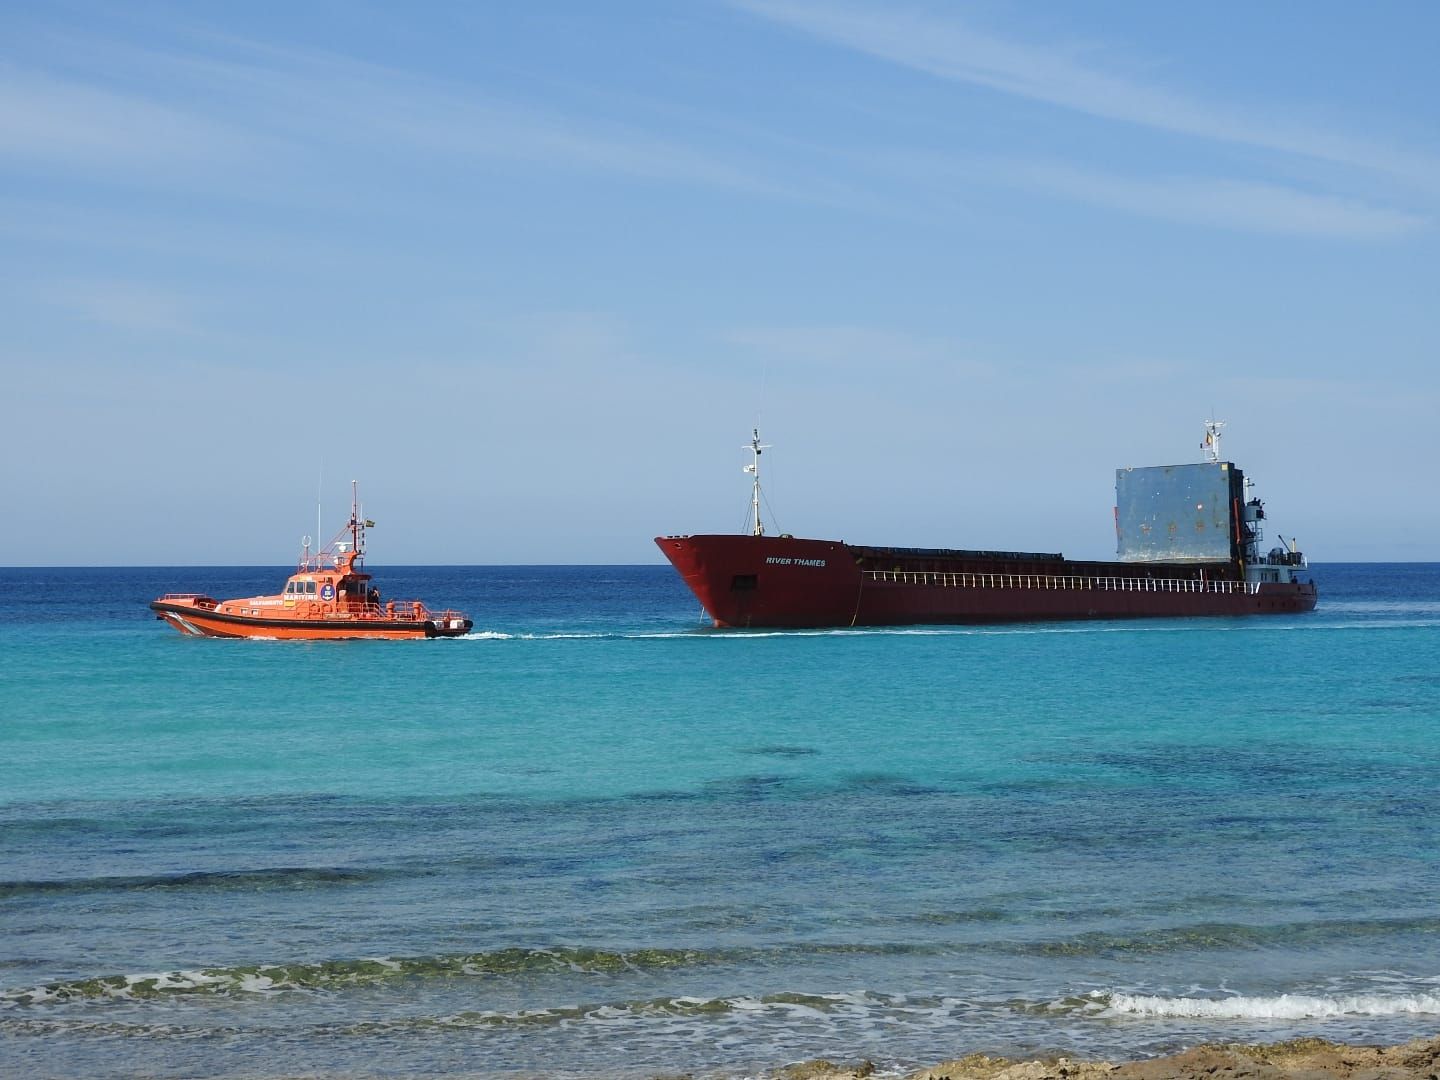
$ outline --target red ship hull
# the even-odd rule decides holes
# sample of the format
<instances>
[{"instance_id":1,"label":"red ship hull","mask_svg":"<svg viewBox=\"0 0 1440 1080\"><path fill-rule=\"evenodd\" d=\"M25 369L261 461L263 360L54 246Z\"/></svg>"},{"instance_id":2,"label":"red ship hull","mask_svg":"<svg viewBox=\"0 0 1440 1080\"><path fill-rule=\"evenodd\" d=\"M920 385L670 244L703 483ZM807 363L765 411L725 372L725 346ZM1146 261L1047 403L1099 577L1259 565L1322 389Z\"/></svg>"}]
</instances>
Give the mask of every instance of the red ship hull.
<instances>
[{"instance_id":1,"label":"red ship hull","mask_svg":"<svg viewBox=\"0 0 1440 1080\"><path fill-rule=\"evenodd\" d=\"M1148 563L1074 561L1053 554L858 547L836 541L745 535L660 536L655 540L718 627L800 628L922 624L973 624L1006 622L1299 613L1313 610L1318 596L1313 582L1247 582L1239 561Z\"/></svg>"}]
</instances>

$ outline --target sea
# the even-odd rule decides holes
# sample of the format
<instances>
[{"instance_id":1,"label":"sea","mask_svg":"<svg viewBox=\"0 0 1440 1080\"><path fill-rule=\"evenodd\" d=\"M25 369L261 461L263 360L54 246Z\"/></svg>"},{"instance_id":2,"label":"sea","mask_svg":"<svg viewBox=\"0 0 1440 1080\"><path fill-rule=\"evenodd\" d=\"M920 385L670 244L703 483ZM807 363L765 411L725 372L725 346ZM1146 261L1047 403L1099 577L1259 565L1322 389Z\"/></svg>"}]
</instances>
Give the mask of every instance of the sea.
<instances>
[{"instance_id":1,"label":"sea","mask_svg":"<svg viewBox=\"0 0 1440 1080\"><path fill-rule=\"evenodd\" d=\"M0 569L0 1075L7 1077L750 1077L800 1061L871 1062L882 1077L968 1054L1139 1059L1206 1042L1268 1042L1305 1036L1388 1045L1440 1032L1440 564L1326 564L1313 567L1321 598L1314 613L1266 617L802 632L715 631L669 566L370 567L386 596L466 609L476 628L462 639L406 642L288 642L188 639L152 617L146 602L170 590L241 596L278 590L287 567Z\"/></svg>"}]
</instances>

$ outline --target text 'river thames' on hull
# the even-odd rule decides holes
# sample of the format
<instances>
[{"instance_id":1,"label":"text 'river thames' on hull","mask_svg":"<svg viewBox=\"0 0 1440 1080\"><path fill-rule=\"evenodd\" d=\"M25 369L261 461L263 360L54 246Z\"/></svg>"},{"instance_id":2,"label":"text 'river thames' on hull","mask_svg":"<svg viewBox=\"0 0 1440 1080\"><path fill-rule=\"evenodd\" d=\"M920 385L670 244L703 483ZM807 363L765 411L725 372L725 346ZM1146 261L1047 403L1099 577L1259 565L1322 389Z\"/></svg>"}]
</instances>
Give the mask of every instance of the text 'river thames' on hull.
<instances>
[{"instance_id":1,"label":"text 'river thames' on hull","mask_svg":"<svg viewBox=\"0 0 1440 1080\"><path fill-rule=\"evenodd\" d=\"M1240 468L1220 457L1220 420L1206 422L1205 461L1195 464L1119 469L1116 474L1117 561L1075 561L1058 553L861 546L837 541L766 535L760 516L760 457L764 448L756 430L751 442L752 530L742 535L657 536L656 541L718 627L822 627L1300 613L1313 610L1318 596L1314 581L1299 578L1308 565L1293 541L1263 550L1265 510Z\"/></svg>"}]
</instances>

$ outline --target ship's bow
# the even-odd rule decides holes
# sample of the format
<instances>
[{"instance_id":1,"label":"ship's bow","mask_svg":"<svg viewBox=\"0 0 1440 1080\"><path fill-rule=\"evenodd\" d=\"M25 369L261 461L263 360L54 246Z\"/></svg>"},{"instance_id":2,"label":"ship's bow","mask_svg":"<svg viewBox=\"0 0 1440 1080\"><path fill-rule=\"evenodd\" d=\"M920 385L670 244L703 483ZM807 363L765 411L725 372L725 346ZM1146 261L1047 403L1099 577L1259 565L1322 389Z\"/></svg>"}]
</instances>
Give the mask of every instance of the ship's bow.
<instances>
[{"instance_id":1,"label":"ship's bow","mask_svg":"<svg viewBox=\"0 0 1440 1080\"><path fill-rule=\"evenodd\" d=\"M858 602L860 575L847 547L841 542L765 536L702 535L657 537L655 541L718 627L792 627L847 626L853 623Z\"/></svg>"}]
</instances>

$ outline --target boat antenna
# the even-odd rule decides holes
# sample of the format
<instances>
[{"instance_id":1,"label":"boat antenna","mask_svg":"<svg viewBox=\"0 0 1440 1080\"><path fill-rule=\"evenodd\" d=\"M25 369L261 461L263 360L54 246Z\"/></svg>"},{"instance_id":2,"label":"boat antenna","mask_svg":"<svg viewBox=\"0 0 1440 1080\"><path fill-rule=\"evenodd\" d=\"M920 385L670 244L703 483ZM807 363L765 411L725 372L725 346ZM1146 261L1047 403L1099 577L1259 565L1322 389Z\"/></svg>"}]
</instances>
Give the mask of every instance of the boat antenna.
<instances>
[{"instance_id":1,"label":"boat antenna","mask_svg":"<svg viewBox=\"0 0 1440 1080\"><path fill-rule=\"evenodd\" d=\"M316 542L324 535L321 525L321 521L323 490L323 461L322 459L317 480L317 526L315 534ZM317 549L317 558L319 553Z\"/></svg>"},{"instance_id":2,"label":"boat antenna","mask_svg":"<svg viewBox=\"0 0 1440 1080\"><path fill-rule=\"evenodd\" d=\"M751 516L753 520L752 534L757 537L765 535L761 512L760 456L764 449L770 448L770 444L760 444L757 425L752 431L752 439L749 445L741 448L750 450L752 454L752 462L742 467L744 472L753 476L751 508Z\"/></svg>"},{"instance_id":3,"label":"boat antenna","mask_svg":"<svg viewBox=\"0 0 1440 1080\"><path fill-rule=\"evenodd\" d=\"M1221 429L1226 425L1226 421L1213 419L1205 420L1205 437L1201 444L1201 449L1206 452L1207 460L1212 463L1218 463L1221 459Z\"/></svg>"},{"instance_id":4,"label":"boat antenna","mask_svg":"<svg viewBox=\"0 0 1440 1080\"><path fill-rule=\"evenodd\" d=\"M353 549L358 556L363 555L363 525L358 513L358 481L352 479L352 505L349 525L352 536Z\"/></svg>"}]
</instances>

